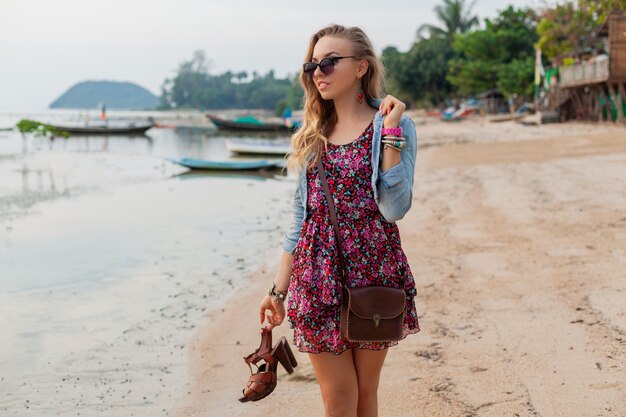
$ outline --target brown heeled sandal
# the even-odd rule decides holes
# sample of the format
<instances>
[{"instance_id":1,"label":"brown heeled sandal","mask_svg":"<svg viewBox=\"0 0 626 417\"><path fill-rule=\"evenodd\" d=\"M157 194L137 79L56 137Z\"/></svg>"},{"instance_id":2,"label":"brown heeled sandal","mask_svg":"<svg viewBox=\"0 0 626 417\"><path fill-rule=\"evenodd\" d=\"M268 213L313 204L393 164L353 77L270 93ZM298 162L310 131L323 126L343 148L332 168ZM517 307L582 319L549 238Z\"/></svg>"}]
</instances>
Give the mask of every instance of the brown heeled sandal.
<instances>
[{"instance_id":1,"label":"brown heeled sandal","mask_svg":"<svg viewBox=\"0 0 626 417\"><path fill-rule=\"evenodd\" d=\"M272 349L272 332L264 326L261 330L261 342L259 347L254 352L243 358L250 369L251 375L247 384L243 391L243 397L239 398L239 402L257 401L268 396L275 388L277 384L277 368L279 361L289 374L293 373L296 366L297 362L285 337L281 337ZM259 366L255 363L262 359L266 362ZM253 371L251 364L257 366L257 373Z\"/></svg>"}]
</instances>

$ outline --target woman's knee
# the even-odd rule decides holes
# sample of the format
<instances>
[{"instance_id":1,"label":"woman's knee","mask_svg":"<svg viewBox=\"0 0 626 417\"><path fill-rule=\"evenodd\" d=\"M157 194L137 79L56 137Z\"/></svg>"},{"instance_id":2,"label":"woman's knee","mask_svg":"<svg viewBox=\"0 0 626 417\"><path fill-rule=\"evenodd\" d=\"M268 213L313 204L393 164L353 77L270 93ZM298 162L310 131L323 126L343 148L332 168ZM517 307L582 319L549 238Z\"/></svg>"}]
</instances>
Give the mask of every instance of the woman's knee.
<instances>
[{"instance_id":1,"label":"woman's knee","mask_svg":"<svg viewBox=\"0 0 626 417\"><path fill-rule=\"evenodd\" d=\"M355 387L336 387L325 390L322 396L327 417L343 417L356 416L356 413L358 401L358 389Z\"/></svg>"},{"instance_id":2,"label":"woman's knee","mask_svg":"<svg viewBox=\"0 0 626 417\"><path fill-rule=\"evenodd\" d=\"M377 400L378 384L366 383L360 383L358 387L358 402L368 402Z\"/></svg>"}]
</instances>

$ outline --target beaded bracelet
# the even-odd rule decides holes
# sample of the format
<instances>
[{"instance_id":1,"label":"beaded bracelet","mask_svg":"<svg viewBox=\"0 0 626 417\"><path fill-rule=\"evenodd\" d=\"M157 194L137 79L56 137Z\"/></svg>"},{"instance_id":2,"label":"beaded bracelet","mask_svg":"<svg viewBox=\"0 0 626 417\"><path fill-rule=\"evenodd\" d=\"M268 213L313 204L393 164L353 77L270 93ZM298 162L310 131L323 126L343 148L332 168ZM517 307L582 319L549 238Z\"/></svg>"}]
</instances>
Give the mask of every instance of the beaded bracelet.
<instances>
[{"instance_id":1,"label":"beaded bracelet","mask_svg":"<svg viewBox=\"0 0 626 417\"><path fill-rule=\"evenodd\" d=\"M393 134L401 136L402 134L402 127L388 128L383 127L381 132L383 135L388 134Z\"/></svg>"}]
</instances>

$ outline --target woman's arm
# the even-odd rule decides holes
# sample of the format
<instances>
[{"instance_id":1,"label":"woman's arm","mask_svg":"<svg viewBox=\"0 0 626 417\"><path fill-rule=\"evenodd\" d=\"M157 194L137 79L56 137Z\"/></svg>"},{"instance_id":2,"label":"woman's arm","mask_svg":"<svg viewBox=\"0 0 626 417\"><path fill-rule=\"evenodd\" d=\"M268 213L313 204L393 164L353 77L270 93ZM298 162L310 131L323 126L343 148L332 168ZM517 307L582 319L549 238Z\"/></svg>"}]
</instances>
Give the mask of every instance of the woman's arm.
<instances>
[{"instance_id":1,"label":"woman's arm","mask_svg":"<svg viewBox=\"0 0 626 417\"><path fill-rule=\"evenodd\" d=\"M383 149L383 169L380 173L378 181L379 207L383 215L387 221L392 222L402 219L411 207L413 193L414 175L417 147L417 135L414 122L407 115L402 115L400 123L406 143L405 148L400 152L390 149ZM400 154L398 163L398 156L390 154L390 152Z\"/></svg>"},{"instance_id":2,"label":"woman's arm","mask_svg":"<svg viewBox=\"0 0 626 417\"><path fill-rule=\"evenodd\" d=\"M302 202L300 191L299 180L293 196L292 205L292 209L293 217L287 233L283 238L282 245L283 249L288 253L293 254L299 238L301 231L302 224L304 220L304 213L305 209Z\"/></svg>"},{"instance_id":3,"label":"woman's arm","mask_svg":"<svg viewBox=\"0 0 626 417\"><path fill-rule=\"evenodd\" d=\"M292 201L293 217L288 231L284 237L282 245L284 249L277 275L273 280L275 287L275 291L288 291L292 272L293 258L293 253L298 241L304 217L304 207L302 204L298 182ZM270 329L281 324L286 315L284 302L277 303L273 296L265 294L260 304L260 308L259 312L261 326L267 318L268 323L267 327ZM273 283L269 283L270 288ZM266 313L269 309L269 314Z\"/></svg>"},{"instance_id":4,"label":"woman's arm","mask_svg":"<svg viewBox=\"0 0 626 417\"><path fill-rule=\"evenodd\" d=\"M276 291L287 291L289 287L291 274L292 272L292 267L294 256L287 252L283 252L279 268L277 275L274 280L274 282L276 285Z\"/></svg>"},{"instance_id":5,"label":"woman's arm","mask_svg":"<svg viewBox=\"0 0 626 417\"><path fill-rule=\"evenodd\" d=\"M261 300L259 312L260 323L262 326L266 319L268 323L266 327L270 330L274 327L280 325L286 317L286 310L283 302L276 302L275 297L266 293ZM289 288L290 279L292 271L293 255L287 252L283 252L283 254L277 275L273 281L276 285L275 291L287 291ZM272 282L268 285L271 289Z\"/></svg>"}]
</instances>

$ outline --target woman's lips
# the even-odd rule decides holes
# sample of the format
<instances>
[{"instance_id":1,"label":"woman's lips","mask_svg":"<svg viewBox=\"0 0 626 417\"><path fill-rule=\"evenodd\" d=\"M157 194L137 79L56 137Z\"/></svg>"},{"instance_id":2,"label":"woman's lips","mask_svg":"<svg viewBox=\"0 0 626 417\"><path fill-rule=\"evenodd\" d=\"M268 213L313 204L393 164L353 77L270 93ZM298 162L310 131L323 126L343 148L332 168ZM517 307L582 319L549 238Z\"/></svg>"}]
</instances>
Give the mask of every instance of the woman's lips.
<instances>
[{"instance_id":1,"label":"woman's lips","mask_svg":"<svg viewBox=\"0 0 626 417\"><path fill-rule=\"evenodd\" d=\"M326 88L329 84L329 83L324 82L320 82L318 85L318 89L320 89L321 90Z\"/></svg>"}]
</instances>

